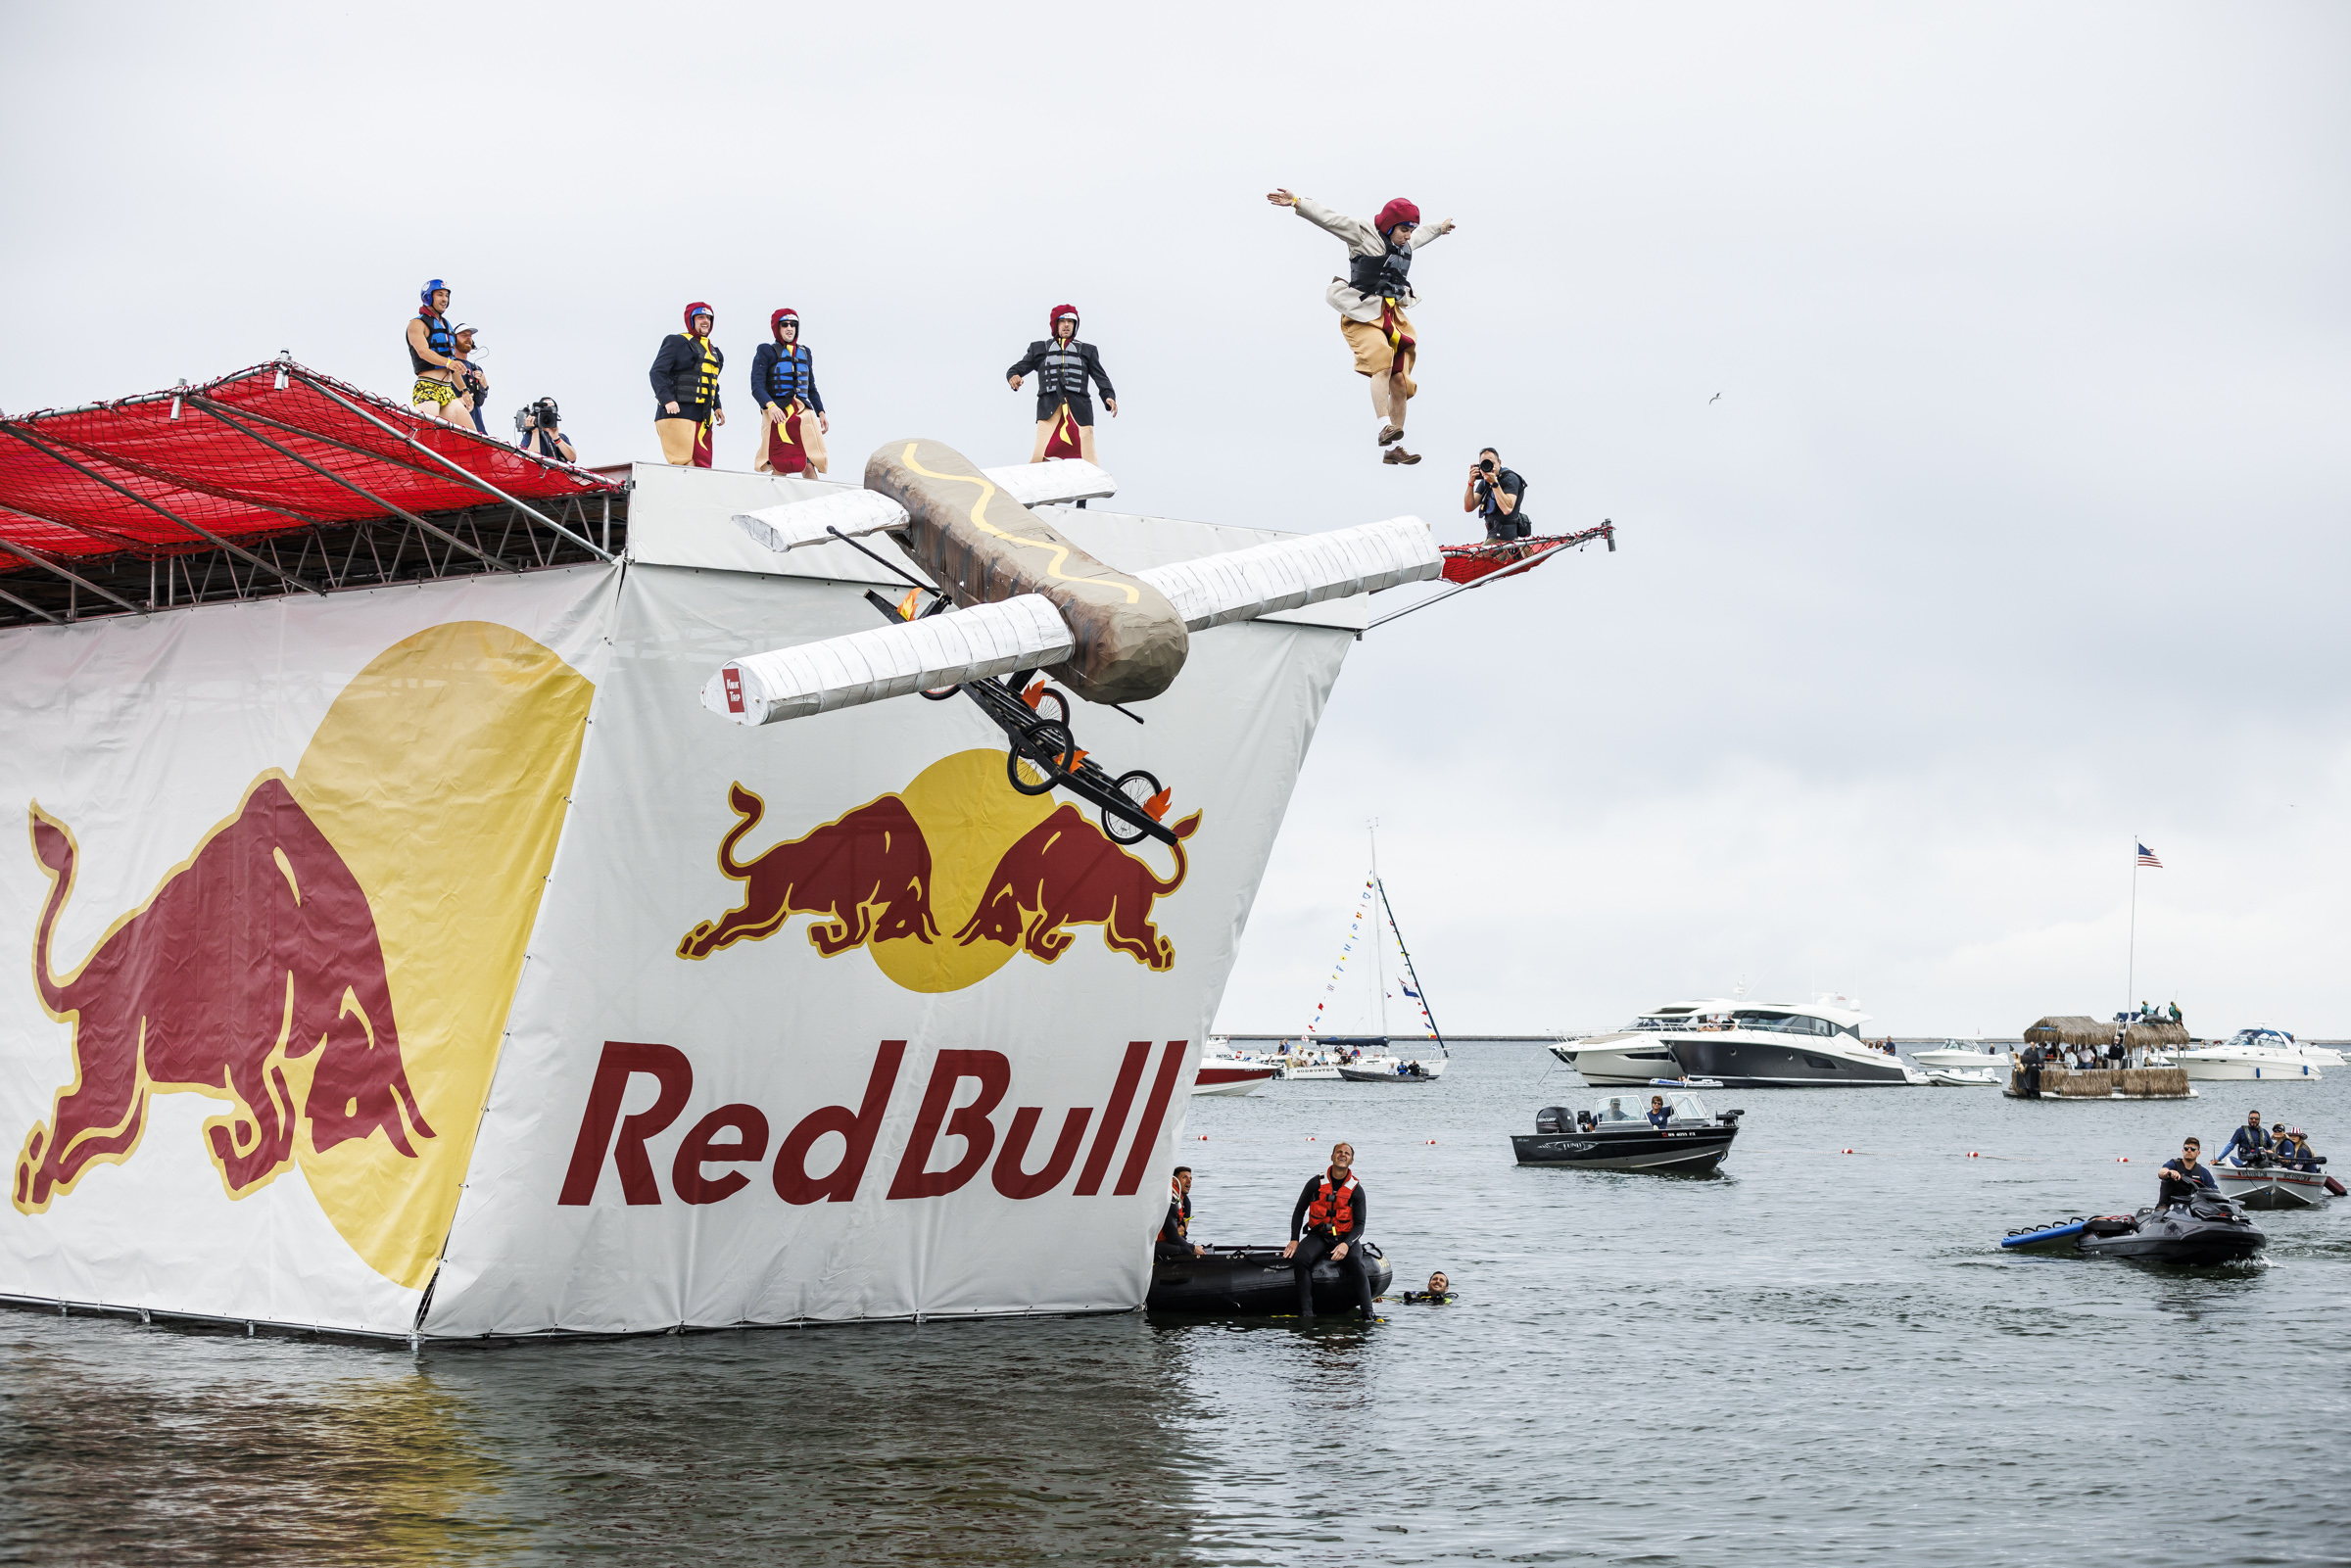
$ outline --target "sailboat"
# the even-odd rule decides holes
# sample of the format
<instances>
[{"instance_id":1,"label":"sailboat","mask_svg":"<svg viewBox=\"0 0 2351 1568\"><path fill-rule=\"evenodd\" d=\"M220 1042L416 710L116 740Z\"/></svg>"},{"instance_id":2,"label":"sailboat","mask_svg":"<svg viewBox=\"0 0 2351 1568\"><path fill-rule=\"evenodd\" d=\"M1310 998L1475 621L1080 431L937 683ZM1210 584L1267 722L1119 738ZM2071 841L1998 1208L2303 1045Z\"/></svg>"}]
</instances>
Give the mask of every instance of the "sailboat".
<instances>
[{"instance_id":1,"label":"sailboat","mask_svg":"<svg viewBox=\"0 0 2351 1568\"><path fill-rule=\"evenodd\" d=\"M1336 1058L1336 1074L1346 1081L1398 1084L1425 1084L1440 1078L1449 1064L1449 1053L1398 927L1377 867L1376 823L1369 825L1369 871L1326 990L1299 1045L1307 1050L1326 1052ZM1369 974L1369 1016L1377 1024L1377 1032L1353 1036L1320 1032L1352 963L1360 973L1362 952L1367 946L1372 960ZM1417 1010L1426 1026L1424 1034L1396 1037L1389 1025L1388 940L1394 937L1398 962L1397 983ZM1434 1043L1436 1055L1428 1055L1416 1044L1419 1039Z\"/></svg>"}]
</instances>

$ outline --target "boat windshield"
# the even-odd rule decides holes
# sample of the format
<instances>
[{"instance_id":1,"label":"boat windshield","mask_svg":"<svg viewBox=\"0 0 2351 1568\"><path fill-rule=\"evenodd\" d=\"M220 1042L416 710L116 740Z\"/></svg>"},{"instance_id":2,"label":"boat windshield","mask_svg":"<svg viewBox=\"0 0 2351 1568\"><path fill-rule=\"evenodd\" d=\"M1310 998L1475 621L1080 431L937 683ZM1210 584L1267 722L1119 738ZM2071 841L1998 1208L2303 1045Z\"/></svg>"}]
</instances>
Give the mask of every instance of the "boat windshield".
<instances>
[{"instance_id":1,"label":"boat windshield","mask_svg":"<svg viewBox=\"0 0 2351 1568\"><path fill-rule=\"evenodd\" d=\"M2276 1048L2285 1048L2294 1045L2293 1036L2288 1032L2274 1028L2256 1026L2240 1030L2231 1043L2237 1045Z\"/></svg>"},{"instance_id":2,"label":"boat windshield","mask_svg":"<svg viewBox=\"0 0 2351 1568\"><path fill-rule=\"evenodd\" d=\"M1650 1110L1650 1094L1637 1092L1607 1095L1596 1102L1591 1113L1595 1121L1604 1125L1613 1122L1644 1122ZM1673 1092L1662 1095L1675 1119L1710 1120L1710 1116L1697 1095L1686 1092Z\"/></svg>"},{"instance_id":3,"label":"boat windshield","mask_svg":"<svg viewBox=\"0 0 2351 1568\"><path fill-rule=\"evenodd\" d=\"M1857 1029L1841 1030L1840 1026L1823 1018L1798 1013L1742 1009L1732 1014L1734 1024L1743 1029L1793 1033L1828 1037L1843 1032L1857 1034Z\"/></svg>"},{"instance_id":4,"label":"boat windshield","mask_svg":"<svg viewBox=\"0 0 2351 1568\"><path fill-rule=\"evenodd\" d=\"M1727 1015L1702 1013L1696 1010L1677 1010L1641 1016L1624 1027L1623 1032L1685 1031L1702 1028L1726 1026L1728 1022Z\"/></svg>"}]
</instances>

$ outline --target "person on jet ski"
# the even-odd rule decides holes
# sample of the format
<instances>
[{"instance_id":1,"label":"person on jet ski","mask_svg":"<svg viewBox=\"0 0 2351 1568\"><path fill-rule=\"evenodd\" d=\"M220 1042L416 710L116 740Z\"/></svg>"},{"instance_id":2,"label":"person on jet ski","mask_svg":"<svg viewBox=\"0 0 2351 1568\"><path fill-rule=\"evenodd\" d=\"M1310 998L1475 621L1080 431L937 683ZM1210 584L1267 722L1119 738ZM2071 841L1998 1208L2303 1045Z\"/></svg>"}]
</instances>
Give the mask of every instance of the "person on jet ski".
<instances>
[{"instance_id":1,"label":"person on jet ski","mask_svg":"<svg viewBox=\"0 0 2351 1568\"><path fill-rule=\"evenodd\" d=\"M2158 1208L2193 1199L2198 1189L2217 1190L2218 1184L2209 1169L2200 1164L2200 1139L2185 1138L2180 1158L2165 1162L2159 1169Z\"/></svg>"},{"instance_id":2,"label":"person on jet ski","mask_svg":"<svg viewBox=\"0 0 2351 1568\"><path fill-rule=\"evenodd\" d=\"M1155 1244L1155 1257L1160 1259L1188 1259L1203 1256L1206 1249L1188 1240L1188 1227L1193 1210L1189 1196L1193 1181L1193 1170L1187 1165L1178 1165L1173 1173L1170 1205Z\"/></svg>"},{"instance_id":3,"label":"person on jet ski","mask_svg":"<svg viewBox=\"0 0 2351 1568\"><path fill-rule=\"evenodd\" d=\"M2261 1165L2269 1163L2274 1141L2263 1125L2261 1113L2255 1110L2248 1113L2246 1123L2234 1130L2221 1157L2222 1162L2241 1165Z\"/></svg>"}]
</instances>

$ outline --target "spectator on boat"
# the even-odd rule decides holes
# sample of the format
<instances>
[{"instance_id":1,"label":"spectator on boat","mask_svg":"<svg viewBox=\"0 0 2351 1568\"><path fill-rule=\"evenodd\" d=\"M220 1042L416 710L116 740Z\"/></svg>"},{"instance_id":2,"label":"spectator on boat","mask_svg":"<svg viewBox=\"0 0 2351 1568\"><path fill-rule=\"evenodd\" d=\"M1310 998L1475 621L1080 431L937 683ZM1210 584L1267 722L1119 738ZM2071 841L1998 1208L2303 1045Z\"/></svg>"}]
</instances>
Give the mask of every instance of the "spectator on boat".
<instances>
[{"instance_id":1,"label":"spectator on boat","mask_svg":"<svg viewBox=\"0 0 2351 1568\"><path fill-rule=\"evenodd\" d=\"M783 307L771 314L772 342L757 349L751 370L752 391L762 413L762 438L753 470L780 474L826 473L830 463L823 437L829 433L829 419L814 379L812 354L799 340L800 320L795 310Z\"/></svg>"},{"instance_id":2,"label":"spectator on boat","mask_svg":"<svg viewBox=\"0 0 2351 1568\"><path fill-rule=\"evenodd\" d=\"M1099 385L1105 408L1115 417L1119 413L1115 392L1100 362L1097 348L1077 338L1080 316L1074 306L1064 304L1049 311L1048 340L1032 340L1026 355L1007 369L1006 379L1016 393L1030 373L1039 374L1034 435L1031 462L1041 462L1049 457L1096 459L1091 387Z\"/></svg>"},{"instance_id":3,"label":"spectator on boat","mask_svg":"<svg viewBox=\"0 0 2351 1568\"><path fill-rule=\"evenodd\" d=\"M2249 1111L2245 1124L2234 1129L2220 1158L2222 1162L2242 1165L2267 1164L2275 1141L2264 1128L2261 1112Z\"/></svg>"},{"instance_id":4,"label":"spectator on boat","mask_svg":"<svg viewBox=\"0 0 2351 1568\"><path fill-rule=\"evenodd\" d=\"M1313 1268L1326 1257L1340 1264L1343 1279L1351 1277L1364 1318L1367 1321L1375 1316L1368 1274L1360 1245L1367 1224L1367 1199L1352 1168L1355 1152L1351 1144L1342 1142L1333 1146L1327 1170L1304 1183L1290 1222L1291 1237L1282 1254L1291 1260L1297 1287L1300 1318L1315 1317L1311 1277Z\"/></svg>"},{"instance_id":5,"label":"spectator on boat","mask_svg":"<svg viewBox=\"0 0 2351 1568\"><path fill-rule=\"evenodd\" d=\"M463 404L462 368L456 357L456 336L448 313L452 292L442 279L429 280L420 292L420 309L407 322L406 339L415 380L411 390L411 406L418 415L444 423L464 424L471 406Z\"/></svg>"},{"instance_id":6,"label":"spectator on boat","mask_svg":"<svg viewBox=\"0 0 2351 1568\"><path fill-rule=\"evenodd\" d=\"M1672 1118L1672 1113L1664 1104L1661 1095L1652 1095L1647 1119L1653 1127L1660 1131L1666 1128Z\"/></svg>"},{"instance_id":7,"label":"spectator on boat","mask_svg":"<svg viewBox=\"0 0 2351 1568\"><path fill-rule=\"evenodd\" d=\"M1463 499L1463 511L1479 513L1489 542L1530 538L1530 526L1519 510L1526 484L1521 476L1502 465L1495 448L1483 448L1469 471Z\"/></svg>"},{"instance_id":8,"label":"spectator on boat","mask_svg":"<svg viewBox=\"0 0 2351 1568\"><path fill-rule=\"evenodd\" d=\"M648 374L656 401L655 423L665 461L674 466L712 467L714 429L725 424L719 382L725 356L710 339L715 315L706 302L690 303L683 312L685 332L664 337Z\"/></svg>"},{"instance_id":9,"label":"spectator on boat","mask_svg":"<svg viewBox=\"0 0 2351 1568\"><path fill-rule=\"evenodd\" d=\"M2165 1162L2159 1169L2158 1207L2191 1198L2197 1189L2217 1190L2218 1184L2208 1168L2199 1164L2200 1140L2192 1137L2185 1138L2180 1158Z\"/></svg>"},{"instance_id":10,"label":"spectator on boat","mask_svg":"<svg viewBox=\"0 0 2351 1568\"><path fill-rule=\"evenodd\" d=\"M2040 1095L2042 1069L2045 1057L2040 1043L2033 1042L2028 1044L2020 1060L2021 1065L2022 1092L2027 1098L2037 1098Z\"/></svg>"},{"instance_id":11,"label":"spectator on boat","mask_svg":"<svg viewBox=\"0 0 2351 1568\"><path fill-rule=\"evenodd\" d=\"M1193 1210L1189 1195L1193 1182L1193 1170L1187 1165L1178 1165L1173 1173L1170 1206L1156 1242L1155 1255L1160 1259L1187 1259L1203 1256L1205 1249L1189 1241L1188 1228Z\"/></svg>"},{"instance_id":12,"label":"spectator on boat","mask_svg":"<svg viewBox=\"0 0 2351 1568\"><path fill-rule=\"evenodd\" d=\"M2282 1164L2298 1171L2315 1172L2327 1163L2325 1157L2317 1156L2312 1150L2302 1129L2295 1127L2278 1135L2273 1147L2274 1156Z\"/></svg>"}]
</instances>

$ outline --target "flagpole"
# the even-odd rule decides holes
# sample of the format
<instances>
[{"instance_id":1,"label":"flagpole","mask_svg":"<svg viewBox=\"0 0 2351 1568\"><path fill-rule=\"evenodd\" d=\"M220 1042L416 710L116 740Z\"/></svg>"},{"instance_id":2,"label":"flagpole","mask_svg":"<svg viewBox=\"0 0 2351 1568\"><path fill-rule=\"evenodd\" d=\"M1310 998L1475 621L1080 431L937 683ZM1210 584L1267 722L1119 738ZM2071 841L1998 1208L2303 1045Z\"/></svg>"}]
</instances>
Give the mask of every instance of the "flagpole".
<instances>
[{"instance_id":1,"label":"flagpole","mask_svg":"<svg viewBox=\"0 0 2351 1568\"><path fill-rule=\"evenodd\" d=\"M2135 888L2139 842L2134 832L2133 839L2131 919L2130 926L2130 942L2127 975L2126 1015L2135 1006L2134 1000L2135 992Z\"/></svg>"}]
</instances>

